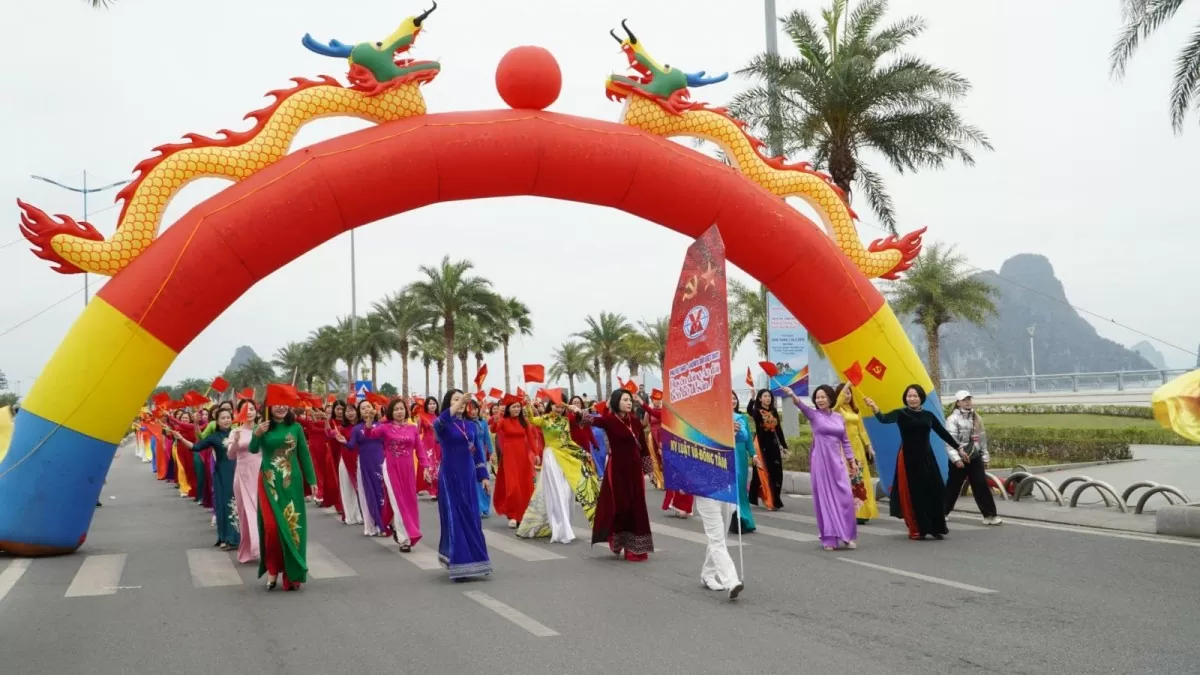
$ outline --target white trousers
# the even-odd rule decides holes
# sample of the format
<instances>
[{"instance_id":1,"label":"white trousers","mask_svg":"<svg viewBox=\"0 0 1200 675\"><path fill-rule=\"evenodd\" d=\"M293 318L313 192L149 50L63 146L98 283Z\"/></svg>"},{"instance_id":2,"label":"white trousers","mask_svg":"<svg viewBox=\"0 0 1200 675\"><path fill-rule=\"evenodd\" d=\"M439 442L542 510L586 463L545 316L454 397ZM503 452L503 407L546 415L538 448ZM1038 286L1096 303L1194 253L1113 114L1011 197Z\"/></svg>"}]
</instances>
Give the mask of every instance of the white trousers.
<instances>
[{"instance_id":1,"label":"white trousers","mask_svg":"<svg viewBox=\"0 0 1200 675\"><path fill-rule=\"evenodd\" d=\"M708 541L705 560L701 572L701 579L705 586L712 590L722 591L732 589L739 581L736 568L727 549L726 532L735 506L731 504L702 497L695 497L695 509L701 518Z\"/></svg>"}]
</instances>

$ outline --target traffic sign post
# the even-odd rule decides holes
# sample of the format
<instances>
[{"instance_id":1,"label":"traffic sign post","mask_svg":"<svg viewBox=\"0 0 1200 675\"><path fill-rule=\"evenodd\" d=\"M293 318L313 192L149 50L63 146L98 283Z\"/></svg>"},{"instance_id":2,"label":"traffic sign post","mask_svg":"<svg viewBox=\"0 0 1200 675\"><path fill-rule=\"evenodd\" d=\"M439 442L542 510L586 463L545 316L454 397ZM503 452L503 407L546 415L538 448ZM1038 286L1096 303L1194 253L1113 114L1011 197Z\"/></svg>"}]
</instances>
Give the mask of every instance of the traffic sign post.
<instances>
[{"instance_id":1,"label":"traffic sign post","mask_svg":"<svg viewBox=\"0 0 1200 675\"><path fill-rule=\"evenodd\" d=\"M355 381L353 385L353 390L357 399L361 400L365 399L367 394L373 391L372 383L368 380L361 380L359 381Z\"/></svg>"}]
</instances>

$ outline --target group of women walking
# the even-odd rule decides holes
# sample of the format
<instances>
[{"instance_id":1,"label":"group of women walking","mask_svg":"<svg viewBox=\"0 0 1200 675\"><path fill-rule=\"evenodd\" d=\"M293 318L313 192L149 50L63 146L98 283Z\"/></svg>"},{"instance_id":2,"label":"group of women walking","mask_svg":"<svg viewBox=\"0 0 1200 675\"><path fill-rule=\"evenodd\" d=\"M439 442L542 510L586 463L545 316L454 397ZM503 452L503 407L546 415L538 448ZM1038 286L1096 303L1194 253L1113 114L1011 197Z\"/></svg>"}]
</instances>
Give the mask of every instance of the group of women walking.
<instances>
[{"instance_id":1,"label":"group of women walking","mask_svg":"<svg viewBox=\"0 0 1200 675\"><path fill-rule=\"evenodd\" d=\"M439 559L456 582L488 575L492 570L481 520L496 511L519 536L567 544L575 539L570 516L577 503L592 527L592 544L606 543L614 555L632 562L645 561L654 548L645 498L646 479L661 471L660 395L642 398L622 387L604 404L550 396L544 401L509 395L488 406L455 389L441 399L382 399L331 401L322 409L270 405L261 409L250 399L167 415L169 465L158 477L178 482L181 494L212 510L218 548L237 551L241 563L257 561L270 589L294 590L307 581L306 500L336 511L346 525L362 526L365 536L393 538L405 554L422 540L418 501L421 494L436 502L440 522ZM964 480L971 480L986 523L999 524L983 470L988 458L969 393L959 392L949 431L924 406L925 392L914 384L905 391L903 407L884 414L871 399L862 399L880 423L899 425L902 442L890 504L892 515L905 520L911 539L942 538L947 532L945 519ZM736 597L743 587L726 549L725 532L755 532L750 504L763 500L768 510L781 509L782 461L787 449L776 401L770 390L760 390L743 412L736 394L731 399L739 498L736 507L668 490L662 508L684 518L698 511L710 542L700 577L707 587ZM787 389L813 429L810 462L814 509L823 549L857 548L857 525L878 516L869 471L874 454L849 386L815 388L809 405ZM932 431L950 445L951 481L946 487L928 441Z\"/></svg>"}]
</instances>

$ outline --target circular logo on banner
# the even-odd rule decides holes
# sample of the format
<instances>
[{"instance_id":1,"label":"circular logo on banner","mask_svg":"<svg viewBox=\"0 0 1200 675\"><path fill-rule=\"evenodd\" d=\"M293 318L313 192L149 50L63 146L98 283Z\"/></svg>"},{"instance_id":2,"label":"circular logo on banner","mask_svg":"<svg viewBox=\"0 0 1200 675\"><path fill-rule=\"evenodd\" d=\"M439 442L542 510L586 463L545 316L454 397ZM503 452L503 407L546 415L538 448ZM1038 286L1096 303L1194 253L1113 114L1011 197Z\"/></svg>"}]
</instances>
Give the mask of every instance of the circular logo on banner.
<instances>
[{"instance_id":1,"label":"circular logo on banner","mask_svg":"<svg viewBox=\"0 0 1200 675\"><path fill-rule=\"evenodd\" d=\"M682 326L684 334L689 340L696 340L703 336L708 327L710 319L710 315L708 309L704 306L697 306L689 310L684 319Z\"/></svg>"}]
</instances>

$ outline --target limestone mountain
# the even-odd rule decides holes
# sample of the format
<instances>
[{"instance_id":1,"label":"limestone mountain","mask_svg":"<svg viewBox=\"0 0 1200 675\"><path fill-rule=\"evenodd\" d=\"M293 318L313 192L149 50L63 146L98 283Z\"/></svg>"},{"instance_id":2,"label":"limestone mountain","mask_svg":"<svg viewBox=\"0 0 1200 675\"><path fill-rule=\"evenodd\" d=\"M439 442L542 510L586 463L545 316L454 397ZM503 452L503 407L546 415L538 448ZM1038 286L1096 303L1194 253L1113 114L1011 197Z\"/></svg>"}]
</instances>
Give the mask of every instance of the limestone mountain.
<instances>
[{"instance_id":1,"label":"limestone mountain","mask_svg":"<svg viewBox=\"0 0 1200 675\"><path fill-rule=\"evenodd\" d=\"M1156 369L1155 364L1135 351L1100 336L1092 325L1070 306L1062 283L1058 280L1049 259L1037 254L1019 254L1004 262L998 274L990 271L975 275L998 289L994 299L998 313L982 328L962 323L953 323L942 328L941 355L943 378L1028 375L1031 369L1029 328L1034 326L1033 353L1037 374ZM924 358L925 342L921 330L907 322L906 331Z\"/></svg>"},{"instance_id":2,"label":"limestone mountain","mask_svg":"<svg viewBox=\"0 0 1200 675\"><path fill-rule=\"evenodd\" d=\"M229 364L223 372L228 373L235 371L255 359L261 358L257 354L251 347L243 345L237 348Z\"/></svg>"},{"instance_id":3,"label":"limestone mountain","mask_svg":"<svg viewBox=\"0 0 1200 675\"><path fill-rule=\"evenodd\" d=\"M1167 369L1168 367L1164 355L1149 342L1144 340L1132 346L1130 349L1146 359L1154 368L1161 369Z\"/></svg>"}]
</instances>

